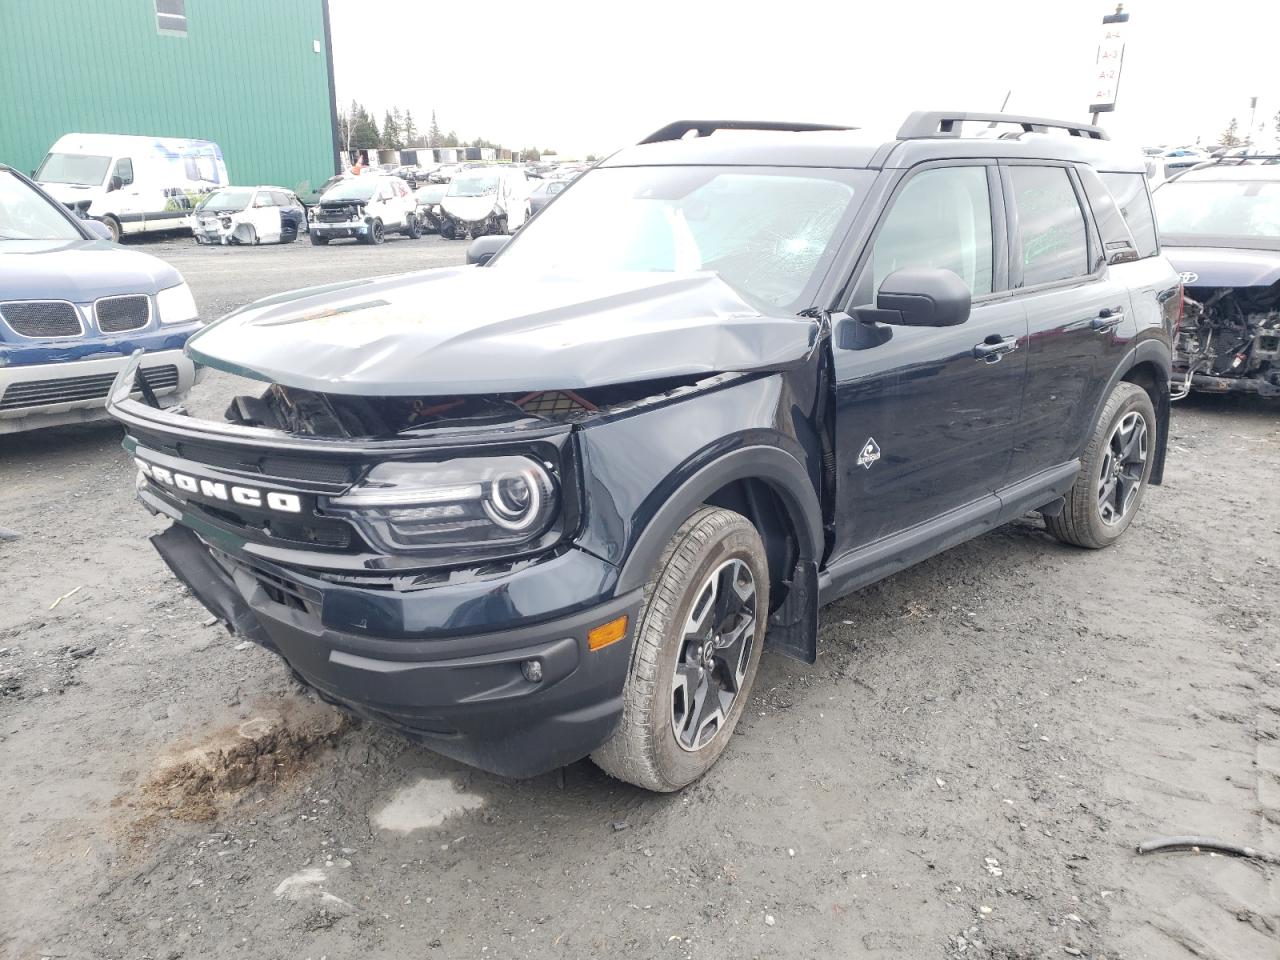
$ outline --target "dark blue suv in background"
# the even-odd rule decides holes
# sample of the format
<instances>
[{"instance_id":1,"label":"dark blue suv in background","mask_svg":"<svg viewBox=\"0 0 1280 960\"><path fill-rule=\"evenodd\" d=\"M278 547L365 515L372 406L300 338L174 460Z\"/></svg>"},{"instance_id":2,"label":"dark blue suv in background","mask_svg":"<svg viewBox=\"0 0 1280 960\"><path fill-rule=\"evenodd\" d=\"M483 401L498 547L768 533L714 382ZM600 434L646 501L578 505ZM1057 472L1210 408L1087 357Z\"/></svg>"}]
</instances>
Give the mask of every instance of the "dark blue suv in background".
<instances>
[{"instance_id":1,"label":"dark blue suv in background","mask_svg":"<svg viewBox=\"0 0 1280 960\"><path fill-rule=\"evenodd\" d=\"M1116 149L1097 127L1004 115L915 113L888 142L820 124L677 122L587 171L514 237L482 237L470 247L470 266L330 285L252 303L202 330L188 346L193 359L247 380L220 422L177 415L127 397L132 374L123 373L109 407L126 428L144 506L175 521L154 543L177 576L234 631L278 653L320 696L484 769L524 777L589 755L610 774L654 790L676 790L703 774L726 748L766 648L813 662L820 605L1033 510L1059 540L1091 549L1111 544L1129 527L1149 485L1161 482L1168 431L1170 343L1183 301L1178 276L1160 251L1140 154ZM963 135L972 120L1003 136Z\"/></svg>"},{"instance_id":2,"label":"dark blue suv in background","mask_svg":"<svg viewBox=\"0 0 1280 960\"><path fill-rule=\"evenodd\" d=\"M142 351L137 385L164 406L176 404L193 385L196 368L182 350L188 338L199 326L195 302L180 273L162 260L112 243L102 223L78 220L21 173L0 164L0 434L107 417L104 400L115 377L135 351Z\"/></svg>"}]
</instances>

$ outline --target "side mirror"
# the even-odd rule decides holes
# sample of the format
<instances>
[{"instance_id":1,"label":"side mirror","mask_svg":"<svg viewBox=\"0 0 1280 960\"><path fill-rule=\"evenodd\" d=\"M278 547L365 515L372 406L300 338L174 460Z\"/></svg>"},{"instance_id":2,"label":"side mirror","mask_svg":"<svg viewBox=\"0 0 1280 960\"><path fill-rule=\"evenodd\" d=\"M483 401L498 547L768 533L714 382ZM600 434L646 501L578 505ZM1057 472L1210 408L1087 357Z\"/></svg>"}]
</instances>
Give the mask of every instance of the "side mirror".
<instances>
[{"instance_id":1,"label":"side mirror","mask_svg":"<svg viewBox=\"0 0 1280 960\"><path fill-rule=\"evenodd\" d=\"M108 192L116 191L122 188L123 184L122 178L118 175L113 175L110 179L108 184L107 191Z\"/></svg>"},{"instance_id":2,"label":"side mirror","mask_svg":"<svg viewBox=\"0 0 1280 960\"><path fill-rule=\"evenodd\" d=\"M962 324L968 319L971 308L971 292L960 276L949 270L932 268L905 268L890 274L879 286L875 308L857 308L857 319L893 325L928 327L942 327Z\"/></svg>"},{"instance_id":3,"label":"side mirror","mask_svg":"<svg viewBox=\"0 0 1280 960\"><path fill-rule=\"evenodd\" d=\"M469 245L466 256L467 264L472 265L484 266L506 245L511 237L500 235L491 235L477 238Z\"/></svg>"},{"instance_id":4,"label":"side mirror","mask_svg":"<svg viewBox=\"0 0 1280 960\"><path fill-rule=\"evenodd\" d=\"M84 225L90 233L94 235L97 239L108 240L112 240L112 234L109 228L101 221L85 219Z\"/></svg>"}]
</instances>

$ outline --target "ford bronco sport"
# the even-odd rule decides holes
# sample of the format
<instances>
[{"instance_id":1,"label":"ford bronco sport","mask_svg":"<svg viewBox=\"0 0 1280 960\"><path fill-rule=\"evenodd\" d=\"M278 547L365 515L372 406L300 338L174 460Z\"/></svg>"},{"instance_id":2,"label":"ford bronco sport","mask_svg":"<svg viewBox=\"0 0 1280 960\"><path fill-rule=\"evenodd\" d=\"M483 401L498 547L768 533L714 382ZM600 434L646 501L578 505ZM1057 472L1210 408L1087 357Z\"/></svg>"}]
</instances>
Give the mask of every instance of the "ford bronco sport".
<instances>
[{"instance_id":1,"label":"ford bronco sport","mask_svg":"<svg viewBox=\"0 0 1280 960\"><path fill-rule=\"evenodd\" d=\"M482 237L469 248L470 266L336 284L260 300L203 329L187 347L196 361L257 382L215 423L131 400L125 371L109 400L138 468L137 492L145 507L175 522L153 542L174 572L231 630L275 652L322 697L467 762L504 775L529 776L589 755L610 774L657 791L677 790L705 772L727 746L767 648L813 662L821 605L1033 510L1057 538L1082 547L1103 548L1121 536L1163 469L1169 409L1170 341L1182 300L1178 277L1154 243L1149 204L1119 209L1105 177L1144 191L1142 155L1116 150L1100 129L1019 116L915 113L890 142L872 142L846 129L805 124L676 122L589 170L514 237ZM963 136L966 120L1010 129L1003 137Z\"/></svg>"}]
</instances>

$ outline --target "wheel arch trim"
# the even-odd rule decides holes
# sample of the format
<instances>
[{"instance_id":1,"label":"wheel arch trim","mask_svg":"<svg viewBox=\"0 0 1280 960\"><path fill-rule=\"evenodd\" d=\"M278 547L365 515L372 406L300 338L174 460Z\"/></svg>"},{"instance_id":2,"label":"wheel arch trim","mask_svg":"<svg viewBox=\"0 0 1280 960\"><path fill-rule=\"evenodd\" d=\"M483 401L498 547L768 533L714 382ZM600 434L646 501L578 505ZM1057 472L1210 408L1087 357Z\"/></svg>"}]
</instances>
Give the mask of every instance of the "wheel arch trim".
<instances>
[{"instance_id":1,"label":"wheel arch trim","mask_svg":"<svg viewBox=\"0 0 1280 960\"><path fill-rule=\"evenodd\" d=\"M823 542L821 509L816 492L804 467L794 456L776 447L753 445L736 449L703 466L683 482L664 502L636 539L623 564L617 591L624 592L644 585L668 541L684 521L709 497L728 484L746 480L761 480L777 493L786 510L788 522L795 534L801 558L815 561L820 559Z\"/></svg>"}]
</instances>

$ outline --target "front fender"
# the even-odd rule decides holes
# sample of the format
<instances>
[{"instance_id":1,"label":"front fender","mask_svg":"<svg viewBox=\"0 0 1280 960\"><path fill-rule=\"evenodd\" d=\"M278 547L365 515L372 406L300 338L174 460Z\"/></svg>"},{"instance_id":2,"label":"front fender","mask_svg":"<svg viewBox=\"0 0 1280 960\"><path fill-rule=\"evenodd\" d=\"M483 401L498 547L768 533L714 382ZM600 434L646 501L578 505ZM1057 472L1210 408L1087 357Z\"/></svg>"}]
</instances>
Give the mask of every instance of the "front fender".
<instances>
[{"instance_id":1,"label":"front fender","mask_svg":"<svg viewBox=\"0 0 1280 960\"><path fill-rule=\"evenodd\" d=\"M621 567L620 592L645 584L661 552L679 525L716 491L738 480L759 479L775 491L784 507L802 560L817 561L822 552L822 511L818 495L821 472L821 446L815 430L813 378L810 368L744 379L667 404L588 426L578 434L583 466L585 524L578 541L579 546Z\"/></svg>"}]
</instances>

